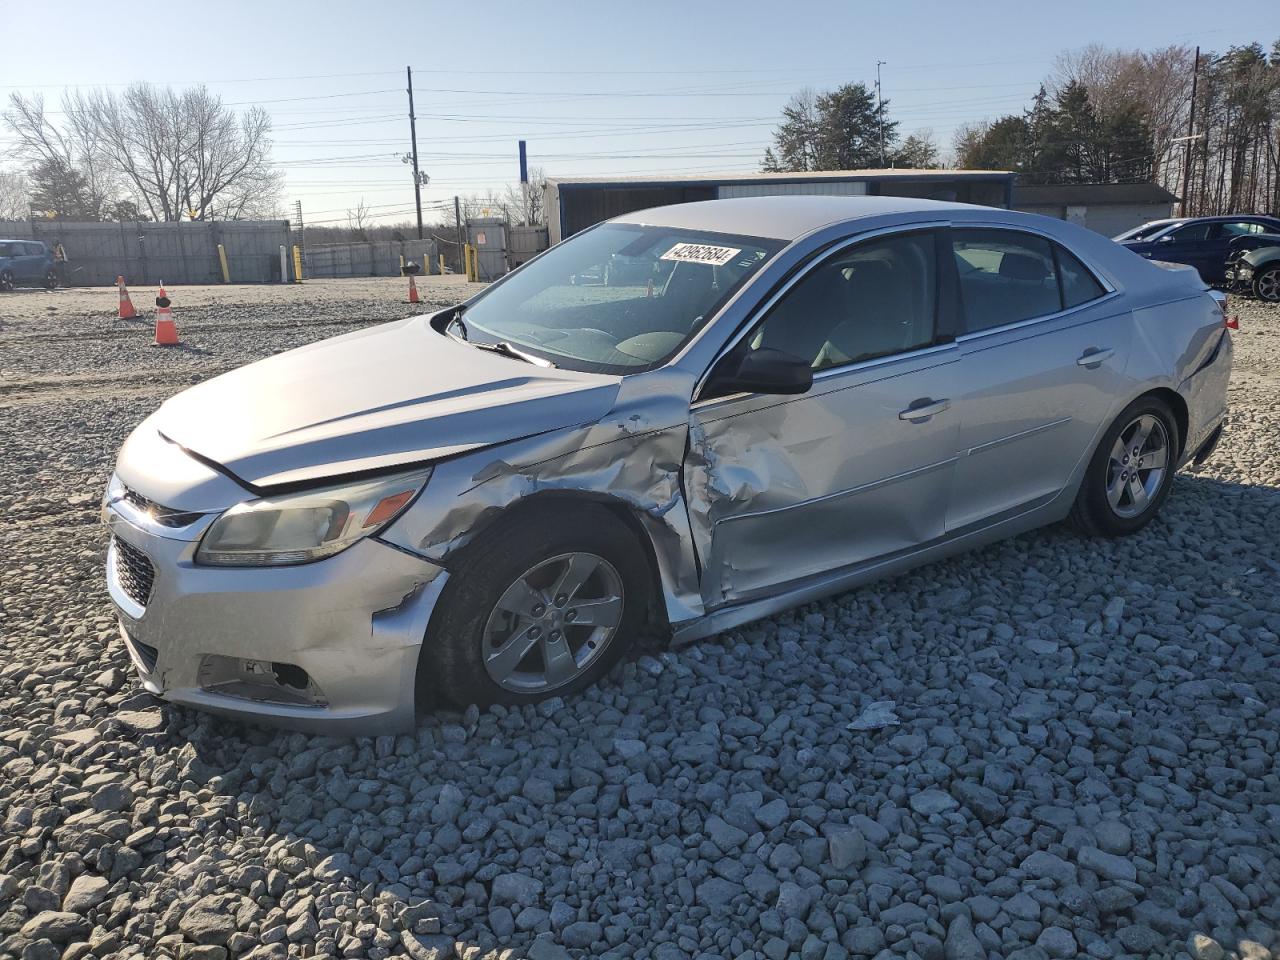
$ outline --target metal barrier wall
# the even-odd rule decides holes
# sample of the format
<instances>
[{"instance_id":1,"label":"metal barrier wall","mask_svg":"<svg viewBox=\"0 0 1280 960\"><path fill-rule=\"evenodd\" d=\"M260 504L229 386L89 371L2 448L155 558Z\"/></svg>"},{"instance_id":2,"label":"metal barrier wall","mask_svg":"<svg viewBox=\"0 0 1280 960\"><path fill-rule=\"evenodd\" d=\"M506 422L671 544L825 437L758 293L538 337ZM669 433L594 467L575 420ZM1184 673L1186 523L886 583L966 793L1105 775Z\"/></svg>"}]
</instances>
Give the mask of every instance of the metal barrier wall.
<instances>
[{"instance_id":1,"label":"metal barrier wall","mask_svg":"<svg viewBox=\"0 0 1280 960\"><path fill-rule=\"evenodd\" d=\"M545 226L525 226L517 225L509 227L508 234L509 249L508 254L512 268L518 266L549 247L548 228Z\"/></svg>"},{"instance_id":2,"label":"metal barrier wall","mask_svg":"<svg viewBox=\"0 0 1280 960\"><path fill-rule=\"evenodd\" d=\"M305 247L304 276L322 278L385 276L400 276L400 258L418 263L422 268L422 273L438 273L437 248L435 240L415 240L309 245Z\"/></svg>"},{"instance_id":3,"label":"metal barrier wall","mask_svg":"<svg viewBox=\"0 0 1280 960\"><path fill-rule=\"evenodd\" d=\"M0 239L38 239L50 246L60 239L69 258L65 281L71 286L110 285L122 274L130 283L147 284L163 282L176 284L221 283L223 278L216 247L224 245L232 283L280 282L279 246L293 243L288 221L157 222L95 223L37 220L33 221L0 222Z\"/></svg>"}]
</instances>

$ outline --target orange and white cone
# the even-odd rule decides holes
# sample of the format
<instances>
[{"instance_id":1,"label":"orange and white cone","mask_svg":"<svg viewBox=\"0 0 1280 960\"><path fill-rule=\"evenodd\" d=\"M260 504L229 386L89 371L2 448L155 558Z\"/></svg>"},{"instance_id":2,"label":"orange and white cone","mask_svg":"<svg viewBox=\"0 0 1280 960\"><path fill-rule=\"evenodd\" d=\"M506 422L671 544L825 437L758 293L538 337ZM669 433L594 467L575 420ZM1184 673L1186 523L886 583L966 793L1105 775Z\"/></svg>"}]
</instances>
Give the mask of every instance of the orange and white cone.
<instances>
[{"instance_id":1,"label":"orange and white cone","mask_svg":"<svg viewBox=\"0 0 1280 960\"><path fill-rule=\"evenodd\" d=\"M119 306L118 319L133 319L137 317L137 313L133 305L128 291L123 276L118 276L117 281L119 297Z\"/></svg>"},{"instance_id":2,"label":"orange and white cone","mask_svg":"<svg viewBox=\"0 0 1280 960\"><path fill-rule=\"evenodd\" d=\"M409 294L408 303L412 304L416 304L420 303L420 299L416 284L415 278L413 274L409 274Z\"/></svg>"},{"instance_id":3,"label":"orange and white cone","mask_svg":"<svg viewBox=\"0 0 1280 960\"><path fill-rule=\"evenodd\" d=\"M179 340L170 307L171 302L162 284L156 301L155 336L153 345L158 346L179 345Z\"/></svg>"}]
</instances>

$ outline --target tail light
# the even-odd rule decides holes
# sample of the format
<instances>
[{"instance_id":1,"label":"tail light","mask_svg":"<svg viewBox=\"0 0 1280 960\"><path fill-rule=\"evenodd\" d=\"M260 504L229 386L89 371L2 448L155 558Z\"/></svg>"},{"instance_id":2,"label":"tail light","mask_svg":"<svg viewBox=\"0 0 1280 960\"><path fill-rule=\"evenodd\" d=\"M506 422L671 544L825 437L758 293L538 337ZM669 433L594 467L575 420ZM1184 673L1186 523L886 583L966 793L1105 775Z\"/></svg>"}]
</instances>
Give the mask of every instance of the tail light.
<instances>
[{"instance_id":1,"label":"tail light","mask_svg":"<svg viewBox=\"0 0 1280 960\"><path fill-rule=\"evenodd\" d=\"M1211 289L1209 293L1221 315L1223 325L1226 329L1235 330L1239 330L1239 325L1238 316L1228 314L1228 298L1226 294L1218 290Z\"/></svg>"}]
</instances>

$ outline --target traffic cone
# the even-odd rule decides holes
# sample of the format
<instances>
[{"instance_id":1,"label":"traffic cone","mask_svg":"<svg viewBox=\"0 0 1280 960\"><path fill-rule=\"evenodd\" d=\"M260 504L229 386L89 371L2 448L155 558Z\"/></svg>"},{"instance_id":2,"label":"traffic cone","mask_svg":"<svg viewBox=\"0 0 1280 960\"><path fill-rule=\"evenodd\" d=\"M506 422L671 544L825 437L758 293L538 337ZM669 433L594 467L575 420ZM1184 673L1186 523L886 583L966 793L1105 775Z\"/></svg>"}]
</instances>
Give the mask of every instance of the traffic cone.
<instances>
[{"instance_id":1,"label":"traffic cone","mask_svg":"<svg viewBox=\"0 0 1280 960\"><path fill-rule=\"evenodd\" d=\"M133 305L128 291L123 276L118 276L117 281L119 297L119 308L118 319L133 319L137 317L137 313Z\"/></svg>"},{"instance_id":2,"label":"traffic cone","mask_svg":"<svg viewBox=\"0 0 1280 960\"><path fill-rule=\"evenodd\" d=\"M412 304L416 304L420 303L420 299L416 284L414 274L409 274L409 296L408 303Z\"/></svg>"},{"instance_id":3,"label":"traffic cone","mask_svg":"<svg viewBox=\"0 0 1280 960\"><path fill-rule=\"evenodd\" d=\"M171 302L162 284L156 301L155 336L153 345L158 346L179 345L179 340L170 307Z\"/></svg>"}]
</instances>

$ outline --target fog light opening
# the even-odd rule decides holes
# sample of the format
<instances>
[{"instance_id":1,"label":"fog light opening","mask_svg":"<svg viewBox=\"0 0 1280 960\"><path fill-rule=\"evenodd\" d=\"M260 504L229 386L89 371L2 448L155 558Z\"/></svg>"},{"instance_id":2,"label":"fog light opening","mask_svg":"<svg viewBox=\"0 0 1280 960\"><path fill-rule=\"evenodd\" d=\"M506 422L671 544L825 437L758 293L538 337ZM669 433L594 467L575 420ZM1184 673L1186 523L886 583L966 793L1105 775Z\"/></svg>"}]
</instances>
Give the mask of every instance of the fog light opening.
<instances>
[{"instance_id":1,"label":"fog light opening","mask_svg":"<svg viewBox=\"0 0 1280 960\"><path fill-rule=\"evenodd\" d=\"M279 662L272 662L271 667L274 678L278 684L300 690L305 691L311 683L310 678L306 671L296 665Z\"/></svg>"},{"instance_id":2,"label":"fog light opening","mask_svg":"<svg viewBox=\"0 0 1280 960\"><path fill-rule=\"evenodd\" d=\"M297 665L283 662L256 660L218 655L206 655L202 658L198 679L201 689L210 693L258 702L297 706L323 707L328 705L322 692L306 671Z\"/></svg>"}]
</instances>

